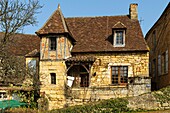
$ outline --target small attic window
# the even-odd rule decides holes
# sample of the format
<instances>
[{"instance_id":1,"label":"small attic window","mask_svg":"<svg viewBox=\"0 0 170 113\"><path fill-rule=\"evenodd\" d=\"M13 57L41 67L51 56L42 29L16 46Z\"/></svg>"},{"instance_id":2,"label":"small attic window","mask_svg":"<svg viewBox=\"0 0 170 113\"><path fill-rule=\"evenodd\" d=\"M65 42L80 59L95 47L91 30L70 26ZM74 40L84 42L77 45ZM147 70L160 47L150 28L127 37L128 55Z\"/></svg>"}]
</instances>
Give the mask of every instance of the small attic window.
<instances>
[{"instance_id":1,"label":"small attic window","mask_svg":"<svg viewBox=\"0 0 170 113\"><path fill-rule=\"evenodd\" d=\"M125 45L125 32L127 28L126 25L119 21L112 27L113 33L113 46L116 47L124 47Z\"/></svg>"},{"instance_id":2,"label":"small attic window","mask_svg":"<svg viewBox=\"0 0 170 113\"><path fill-rule=\"evenodd\" d=\"M116 47L124 47L125 45L125 30L114 30L113 33L113 38L114 38L113 42L113 46Z\"/></svg>"}]
</instances>

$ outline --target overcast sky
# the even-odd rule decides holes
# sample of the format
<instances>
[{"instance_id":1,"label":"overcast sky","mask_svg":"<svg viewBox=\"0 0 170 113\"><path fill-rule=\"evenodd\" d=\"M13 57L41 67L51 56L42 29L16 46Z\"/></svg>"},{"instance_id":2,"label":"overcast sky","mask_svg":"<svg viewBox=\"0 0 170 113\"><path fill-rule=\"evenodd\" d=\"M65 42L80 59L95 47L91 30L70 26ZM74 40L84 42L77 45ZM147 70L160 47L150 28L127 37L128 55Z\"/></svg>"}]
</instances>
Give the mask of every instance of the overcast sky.
<instances>
[{"instance_id":1,"label":"overcast sky","mask_svg":"<svg viewBox=\"0 0 170 113\"><path fill-rule=\"evenodd\" d=\"M30 26L25 28L23 32L23 33L30 34L35 34L35 30L36 31L42 27L47 20L57 8L58 4L60 4L62 12L65 18L66 17L80 17L97 16L108 16L121 15L125 15L129 14L129 5L132 3L137 3L138 5L138 19L141 20L141 25L144 36L151 27L157 20L160 16L170 1L170 0L39 0L41 5L43 5L43 8L41 9L41 13L40 13L36 15L37 17L38 24L35 26Z\"/></svg>"}]
</instances>

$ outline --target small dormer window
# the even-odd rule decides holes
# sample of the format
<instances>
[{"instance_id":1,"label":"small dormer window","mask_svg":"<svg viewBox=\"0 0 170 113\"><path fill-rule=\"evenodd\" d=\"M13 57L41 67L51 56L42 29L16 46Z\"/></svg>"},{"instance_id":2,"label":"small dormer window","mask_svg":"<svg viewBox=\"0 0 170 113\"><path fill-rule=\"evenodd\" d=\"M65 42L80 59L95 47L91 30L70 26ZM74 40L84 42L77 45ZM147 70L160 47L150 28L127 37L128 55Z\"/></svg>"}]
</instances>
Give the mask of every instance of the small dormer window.
<instances>
[{"instance_id":1,"label":"small dormer window","mask_svg":"<svg viewBox=\"0 0 170 113\"><path fill-rule=\"evenodd\" d=\"M56 37L50 37L49 40L50 40L49 49L53 51L54 50L56 50Z\"/></svg>"},{"instance_id":2,"label":"small dormer window","mask_svg":"<svg viewBox=\"0 0 170 113\"><path fill-rule=\"evenodd\" d=\"M114 38L113 42L114 41L113 45L114 43L114 47L124 47L125 45L125 30L114 30L113 34L114 32L113 38Z\"/></svg>"}]
</instances>

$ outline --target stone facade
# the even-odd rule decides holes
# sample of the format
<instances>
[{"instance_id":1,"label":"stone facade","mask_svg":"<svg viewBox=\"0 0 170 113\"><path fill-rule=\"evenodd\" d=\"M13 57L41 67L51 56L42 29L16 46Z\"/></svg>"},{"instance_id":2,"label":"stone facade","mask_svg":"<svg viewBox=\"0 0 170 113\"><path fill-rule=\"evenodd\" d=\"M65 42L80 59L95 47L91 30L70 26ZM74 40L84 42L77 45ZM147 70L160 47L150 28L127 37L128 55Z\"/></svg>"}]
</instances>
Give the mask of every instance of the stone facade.
<instances>
[{"instance_id":1,"label":"stone facade","mask_svg":"<svg viewBox=\"0 0 170 113\"><path fill-rule=\"evenodd\" d=\"M40 58L39 67L40 69L39 74L40 78L39 79L41 84L40 87L40 93L42 96L42 94L48 99L49 103L49 109L55 108L59 108L63 107L64 104L65 106L65 98L66 100L65 93L66 75L66 73L67 67L66 67L64 59L69 57L71 56L70 51L72 45L70 41L62 35L56 37L58 37L59 38L55 38L57 43L57 50L54 51L50 50L49 49L50 40L49 38L50 36L41 38L40 48ZM51 83L52 79L50 75L52 73L54 73L56 83Z\"/></svg>"},{"instance_id":2,"label":"stone facade","mask_svg":"<svg viewBox=\"0 0 170 113\"><path fill-rule=\"evenodd\" d=\"M40 83L40 95L41 97L39 101L40 107L44 102L46 103L45 108L49 109L53 109L62 108L68 106L78 105L94 101L105 99L121 97L137 96L144 93L150 92L150 82L148 66L149 62L149 56L148 49L142 34L141 30L140 25L137 19L137 4L132 4L130 7L130 12L129 16L109 16L84 18L80 17L76 18L64 18L61 11L60 6L58 8L48 20L42 28L35 33L41 38L40 47L39 77ZM133 31L135 34L137 31L137 35L133 35Z\"/></svg>"},{"instance_id":3,"label":"stone facade","mask_svg":"<svg viewBox=\"0 0 170 113\"><path fill-rule=\"evenodd\" d=\"M65 62L66 61L57 61L53 60L49 61L40 61L40 81L42 85L41 86L40 90L41 94L43 93L48 100L49 102L49 109L56 108L61 108L65 106L69 106L82 104L86 102L94 101L111 98L123 97L132 96L136 96L145 93L150 92L150 81L148 69L149 55L147 52L136 52L128 53L124 52L126 53L111 53L105 54L107 53L95 54L87 54L84 56L94 56L97 58L96 60L91 67L90 76L91 79L89 87L71 87L66 86L67 82L66 77L67 77L67 73L66 72L67 68ZM121 86L115 86L111 84L111 66L128 66L128 84ZM56 84L51 84L50 72L51 73L56 73L57 77L56 78ZM79 56L78 54L75 56ZM95 77L94 75L95 72Z\"/></svg>"},{"instance_id":4,"label":"stone facade","mask_svg":"<svg viewBox=\"0 0 170 113\"><path fill-rule=\"evenodd\" d=\"M148 32L145 39L150 49L150 75L152 78L152 90L156 90L166 86L170 84L170 62L169 58L170 52L169 53L170 47L169 48L170 32L170 4L168 4L168 5L160 17L157 21Z\"/></svg>"},{"instance_id":5,"label":"stone facade","mask_svg":"<svg viewBox=\"0 0 170 113\"><path fill-rule=\"evenodd\" d=\"M151 85L150 82L151 82L149 76L148 71L149 53L137 53L133 52L135 53L124 53L118 54L120 53L106 54L96 54L94 55L97 59L93 64L91 68L91 77L90 86L87 88L80 88L82 87L76 88L70 88L69 87L67 96L68 94L67 104L69 105L74 104L72 105L83 103L84 99L86 101L93 101L111 98L134 96L140 95L144 93L150 92ZM112 66L128 66L128 84L121 86L115 86L111 84L111 71L110 67ZM90 56L93 54L89 54L85 56ZM95 72L95 76L93 76L94 74Z\"/></svg>"}]
</instances>

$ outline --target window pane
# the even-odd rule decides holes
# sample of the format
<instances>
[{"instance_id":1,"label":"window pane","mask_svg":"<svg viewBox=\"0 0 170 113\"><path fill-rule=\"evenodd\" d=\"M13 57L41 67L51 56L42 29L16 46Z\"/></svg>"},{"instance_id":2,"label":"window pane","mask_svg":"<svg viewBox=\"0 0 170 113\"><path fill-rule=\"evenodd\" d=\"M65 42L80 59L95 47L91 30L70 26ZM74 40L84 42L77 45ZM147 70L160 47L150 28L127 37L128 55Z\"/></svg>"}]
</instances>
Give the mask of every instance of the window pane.
<instances>
[{"instance_id":1,"label":"window pane","mask_svg":"<svg viewBox=\"0 0 170 113\"><path fill-rule=\"evenodd\" d=\"M127 80L128 74L128 67L126 66L114 66L110 69L112 69L112 84L126 83L127 83L127 82L128 78Z\"/></svg>"},{"instance_id":2,"label":"window pane","mask_svg":"<svg viewBox=\"0 0 170 113\"><path fill-rule=\"evenodd\" d=\"M34 59L30 60L28 62L28 67L30 70L31 74L35 74L36 72L36 60Z\"/></svg>"},{"instance_id":3,"label":"window pane","mask_svg":"<svg viewBox=\"0 0 170 113\"><path fill-rule=\"evenodd\" d=\"M51 77L51 84L56 84L56 74L54 73L50 73Z\"/></svg>"},{"instance_id":4,"label":"window pane","mask_svg":"<svg viewBox=\"0 0 170 113\"><path fill-rule=\"evenodd\" d=\"M168 50L166 50L166 73L168 73Z\"/></svg>"},{"instance_id":5,"label":"window pane","mask_svg":"<svg viewBox=\"0 0 170 113\"><path fill-rule=\"evenodd\" d=\"M116 31L116 35L115 33L116 37L116 45L123 45L123 31Z\"/></svg>"},{"instance_id":6,"label":"window pane","mask_svg":"<svg viewBox=\"0 0 170 113\"><path fill-rule=\"evenodd\" d=\"M81 77L80 86L83 87L88 87L89 85L89 74L81 74L80 77Z\"/></svg>"},{"instance_id":7,"label":"window pane","mask_svg":"<svg viewBox=\"0 0 170 113\"><path fill-rule=\"evenodd\" d=\"M112 67L112 84L118 84L118 67Z\"/></svg>"},{"instance_id":8,"label":"window pane","mask_svg":"<svg viewBox=\"0 0 170 113\"><path fill-rule=\"evenodd\" d=\"M158 74L161 75L161 55L158 55ZM156 75L156 70L155 72L156 66L156 60L154 58L153 63L153 69L154 67L152 74L153 72L155 77Z\"/></svg>"},{"instance_id":9,"label":"window pane","mask_svg":"<svg viewBox=\"0 0 170 113\"><path fill-rule=\"evenodd\" d=\"M56 50L56 38L54 37L50 37L50 50Z\"/></svg>"}]
</instances>

